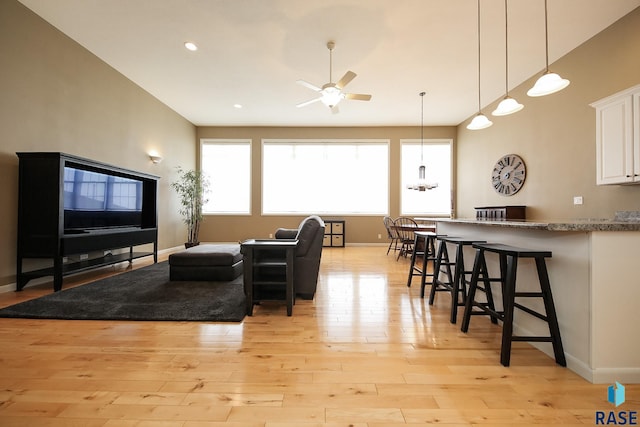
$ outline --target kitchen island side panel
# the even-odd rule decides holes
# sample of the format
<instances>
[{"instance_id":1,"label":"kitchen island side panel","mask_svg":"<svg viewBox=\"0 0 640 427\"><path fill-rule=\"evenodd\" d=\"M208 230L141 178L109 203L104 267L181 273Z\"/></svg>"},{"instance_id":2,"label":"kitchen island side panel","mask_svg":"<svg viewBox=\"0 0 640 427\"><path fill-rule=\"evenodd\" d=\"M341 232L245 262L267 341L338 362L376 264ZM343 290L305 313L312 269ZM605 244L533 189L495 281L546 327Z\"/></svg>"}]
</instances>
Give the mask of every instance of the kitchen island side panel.
<instances>
[{"instance_id":1,"label":"kitchen island side panel","mask_svg":"<svg viewBox=\"0 0 640 427\"><path fill-rule=\"evenodd\" d=\"M591 276L592 280L591 320L592 328L592 355L594 374L594 382L605 383L616 381L631 383L640 383L640 338L636 331L640 321L640 259L639 255L640 241L640 232L593 232L591 236L592 258Z\"/></svg>"},{"instance_id":2,"label":"kitchen island side panel","mask_svg":"<svg viewBox=\"0 0 640 427\"><path fill-rule=\"evenodd\" d=\"M438 223L436 232L452 236L476 238L493 243L500 243L532 249L552 251L552 257L546 260L568 368L593 383L593 370L591 356L592 339L591 334L591 245L589 232L561 232L524 228L496 227L466 223L455 223L443 221ZM514 333L525 335L548 334L547 323L517 310L514 321ZM519 291L540 291L536 269L533 261L524 259L519 262L517 284ZM491 275L497 275L499 268L498 257L487 254L487 264ZM552 346L548 343L533 343L531 344L553 358ZM468 270L472 267L475 251L471 248L465 248L465 259ZM468 333L472 336L474 322L489 322L485 317L473 317ZM526 301L527 306L540 310L542 303ZM502 295L498 294L494 298L499 301Z\"/></svg>"}]
</instances>

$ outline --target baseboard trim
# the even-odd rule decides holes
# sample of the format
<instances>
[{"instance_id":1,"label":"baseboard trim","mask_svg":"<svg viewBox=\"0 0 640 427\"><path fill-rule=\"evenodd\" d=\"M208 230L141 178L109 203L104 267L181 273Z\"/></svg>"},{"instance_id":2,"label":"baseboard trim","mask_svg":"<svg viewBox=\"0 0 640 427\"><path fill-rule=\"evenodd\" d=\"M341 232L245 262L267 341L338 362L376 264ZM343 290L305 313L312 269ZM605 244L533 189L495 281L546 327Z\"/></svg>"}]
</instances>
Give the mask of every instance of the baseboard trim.
<instances>
[{"instance_id":1,"label":"baseboard trim","mask_svg":"<svg viewBox=\"0 0 640 427\"><path fill-rule=\"evenodd\" d=\"M640 368L634 367L591 368L585 361L581 360L566 352L565 349L565 356L567 363L567 368L589 382L595 384L611 384L617 381L624 384L640 384ZM530 342L531 345L546 354L553 359L554 357L553 348L550 343L544 343ZM518 335L535 335L530 331L514 324L514 333Z\"/></svg>"},{"instance_id":2,"label":"baseboard trim","mask_svg":"<svg viewBox=\"0 0 640 427\"><path fill-rule=\"evenodd\" d=\"M596 384L612 384L617 381L623 384L640 384L640 368L634 367L625 367L621 368L598 368L592 371L593 380L592 382Z\"/></svg>"},{"instance_id":3,"label":"baseboard trim","mask_svg":"<svg viewBox=\"0 0 640 427\"><path fill-rule=\"evenodd\" d=\"M345 246L350 247L388 247L388 243L345 243Z\"/></svg>"}]
</instances>

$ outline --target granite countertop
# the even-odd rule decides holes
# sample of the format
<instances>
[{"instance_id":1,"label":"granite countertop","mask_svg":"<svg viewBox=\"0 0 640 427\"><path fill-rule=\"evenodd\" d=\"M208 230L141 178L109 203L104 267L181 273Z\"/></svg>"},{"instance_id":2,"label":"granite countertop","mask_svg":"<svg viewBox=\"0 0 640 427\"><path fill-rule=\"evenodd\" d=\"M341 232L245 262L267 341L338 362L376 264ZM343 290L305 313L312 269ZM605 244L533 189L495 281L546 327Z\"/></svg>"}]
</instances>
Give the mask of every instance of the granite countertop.
<instances>
[{"instance_id":1,"label":"granite countertop","mask_svg":"<svg viewBox=\"0 0 640 427\"><path fill-rule=\"evenodd\" d=\"M493 226L509 228L532 229L537 230L560 231L640 231L640 220L633 218L623 218L617 217L613 220L603 219L549 220L527 220L523 221L511 220L494 220L462 219L436 218L430 219L435 222L445 222L457 224L469 224L485 226Z\"/></svg>"}]
</instances>

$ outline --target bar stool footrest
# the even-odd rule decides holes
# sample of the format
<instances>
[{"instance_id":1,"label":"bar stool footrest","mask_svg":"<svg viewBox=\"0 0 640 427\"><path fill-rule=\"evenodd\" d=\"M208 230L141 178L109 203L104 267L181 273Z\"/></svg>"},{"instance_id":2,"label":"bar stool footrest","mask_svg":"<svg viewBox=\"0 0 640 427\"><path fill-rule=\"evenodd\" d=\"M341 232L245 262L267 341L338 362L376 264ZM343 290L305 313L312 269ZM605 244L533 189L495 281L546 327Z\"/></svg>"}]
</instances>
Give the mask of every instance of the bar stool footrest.
<instances>
[{"instance_id":1,"label":"bar stool footrest","mask_svg":"<svg viewBox=\"0 0 640 427\"><path fill-rule=\"evenodd\" d=\"M540 313L529 308L518 303L514 303L514 307L515 307L531 315L544 321L548 323L548 318L547 316Z\"/></svg>"},{"instance_id":2,"label":"bar stool footrest","mask_svg":"<svg viewBox=\"0 0 640 427\"><path fill-rule=\"evenodd\" d=\"M473 310L468 314L473 315L488 315L497 320L499 320L503 321L504 319L504 312L502 311L497 311L492 309L487 306L480 306L476 304L474 306L479 308L483 311L473 311Z\"/></svg>"},{"instance_id":3,"label":"bar stool footrest","mask_svg":"<svg viewBox=\"0 0 640 427\"><path fill-rule=\"evenodd\" d=\"M544 294L541 292L517 292L513 295L516 297L527 297L534 298L532 297L540 298L544 298Z\"/></svg>"}]
</instances>

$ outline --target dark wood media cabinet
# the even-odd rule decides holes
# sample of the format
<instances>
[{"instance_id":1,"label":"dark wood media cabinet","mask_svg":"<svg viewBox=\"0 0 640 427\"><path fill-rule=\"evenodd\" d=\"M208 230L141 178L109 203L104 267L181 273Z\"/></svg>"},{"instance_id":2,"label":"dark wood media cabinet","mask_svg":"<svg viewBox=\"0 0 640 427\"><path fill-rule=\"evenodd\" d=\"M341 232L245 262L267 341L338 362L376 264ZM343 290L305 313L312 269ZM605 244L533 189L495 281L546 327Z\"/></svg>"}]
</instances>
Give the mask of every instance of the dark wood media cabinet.
<instances>
[{"instance_id":1,"label":"dark wood media cabinet","mask_svg":"<svg viewBox=\"0 0 640 427\"><path fill-rule=\"evenodd\" d=\"M158 177L63 153L51 152L17 152L19 159L19 180L16 290L20 292L30 280L41 277L53 276L53 289L58 292L62 287L63 276L99 267L150 256L157 262L157 185ZM104 201L106 207L109 203L110 193L137 206L129 213L118 208L86 209L75 212L65 208L65 192L70 193L73 185L98 188L96 192ZM25 271L24 264L26 259L47 259L50 266ZM70 172L67 168L88 175L91 179L78 183L64 179ZM104 256L65 262L65 258L103 251ZM142 245L153 245L152 251L133 250ZM111 254L111 250L126 249L129 251ZM85 198L86 191L73 196L77 198Z\"/></svg>"}]
</instances>

